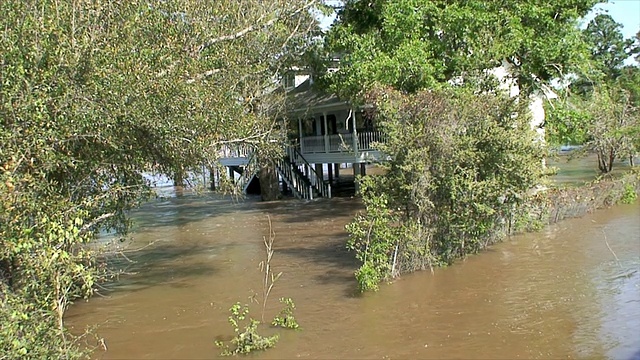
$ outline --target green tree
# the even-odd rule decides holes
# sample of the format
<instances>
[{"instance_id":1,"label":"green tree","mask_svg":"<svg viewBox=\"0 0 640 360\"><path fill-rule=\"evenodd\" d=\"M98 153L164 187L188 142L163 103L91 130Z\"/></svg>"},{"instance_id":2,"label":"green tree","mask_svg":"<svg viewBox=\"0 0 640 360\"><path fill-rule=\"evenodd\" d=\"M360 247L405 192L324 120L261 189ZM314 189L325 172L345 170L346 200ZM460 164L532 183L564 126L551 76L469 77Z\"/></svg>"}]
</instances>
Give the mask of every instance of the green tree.
<instances>
[{"instance_id":1,"label":"green tree","mask_svg":"<svg viewBox=\"0 0 640 360\"><path fill-rule=\"evenodd\" d=\"M282 95L272 91L275 80L307 46L317 24L310 11L318 1L291 0L226 2L185 0L141 1L63 1L7 0L0 2L0 156L0 319L3 323L0 339L0 358L57 358L74 356L74 342L70 340L62 320L66 308L74 298L90 295L96 283L105 279L105 271L88 245L100 229L113 229L123 232L128 228L127 211L151 194L142 172L161 172L177 178L191 170L215 159L221 146L242 143L259 145L277 137L273 121L282 107Z\"/></svg>"},{"instance_id":2,"label":"green tree","mask_svg":"<svg viewBox=\"0 0 640 360\"><path fill-rule=\"evenodd\" d=\"M610 172L615 160L627 156L632 161L634 153L638 151L637 110L640 104L640 70L637 66L623 65L635 52L633 39L624 39L621 29L622 25L616 22L607 14L598 14L588 25L583 34L591 53L589 61L581 69L577 78L570 85L568 90L563 95L564 99L554 106L549 105L546 126L549 131L547 139L558 144L585 144L587 149L595 152L598 156L598 167L602 173Z\"/></svg>"},{"instance_id":3,"label":"green tree","mask_svg":"<svg viewBox=\"0 0 640 360\"><path fill-rule=\"evenodd\" d=\"M326 52L341 54L340 69L325 79L339 95L374 105L388 139L379 149L391 157L386 175L361 179L363 201L367 209L349 225L350 247L363 264L356 276L362 289L375 288L380 280L395 276L399 273L449 263L455 259L480 250L510 230L520 216L521 207L531 189L541 181L542 146L535 142L525 101L504 98L491 71L501 66L507 71L506 78L518 86L521 98L526 98L544 84L573 71L588 58L588 50L578 26L578 20L588 13L597 0L564 0L552 2L526 1L438 0L347 0L326 40ZM462 79L465 86L458 86Z\"/></svg>"},{"instance_id":4,"label":"green tree","mask_svg":"<svg viewBox=\"0 0 640 360\"><path fill-rule=\"evenodd\" d=\"M615 82L595 85L589 93L568 95L549 110L549 138L557 144L564 144L568 143L583 144L585 151L596 153L598 161L598 169L603 173L610 173L616 160L628 158L633 165L633 155L640 151L640 107L638 103L638 87L637 83L638 71L631 67L623 70L623 74Z\"/></svg>"},{"instance_id":5,"label":"green tree","mask_svg":"<svg viewBox=\"0 0 640 360\"><path fill-rule=\"evenodd\" d=\"M637 66L626 66L622 68L620 72L620 76L616 79L615 84L625 90L629 92L630 98L631 103L636 107L640 107L640 67L636 65Z\"/></svg>"},{"instance_id":6,"label":"green tree","mask_svg":"<svg viewBox=\"0 0 640 360\"><path fill-rule=\"evenodd\" d=\"M598 168L603 173L611 172L615 160L629 158L632 164L632 157L640 151L639 143L640 135L640 108L633 101L630 92L618 86L601 85L596 87L586 99L582 107L587 115L585 127L588 135L587 148L596 153L598 158Z\"/></svg>"},{"instance_id":7,"label":"green tree","mask_svg":"<svg viewBox=\"0 0 640 360\"><path fill-rule=\"evenodd\" d=\"M633 40L633 44L630 47L630 55L635 57L635 61L640 63L640 29L636 34Z\"/></svg>"},{"instance_id":8,"label":"green tree","mask_svg":"<svg viewBox=\"0 0 640 360\"><path fill-rule=\"evenodd\" d=\"M621 31L623 26L616 22L610 15L604 14L599 14L592 19L583 31L584 37L590 48L593 65L599 73L607 79L616 79L620 74L620 70L625 60L630 56L633 39L625 39Z\"/></svg>"},{"instance_id":9,"label":"green tree","mask_svg":"<svg viewBox=\"0 0 640 360\"><path fill-rule=\"evenodd\" d=\"M587 130L585 126L588 116L581 107L583 101L577 95L571 96L571 91L566 90L562 91L558 91L559 98L553 102L549 102L545 104L545 135L547 143L553 146L569 145L583 145L588 139ZM577 103L573 102L575 98L579 101Z\"/></svg>"},{"instance_id":10,"label":"green tree","mask_svg":"<svg viewBox=\"0 0 640 360\"><path fill-rule=\"evenodd\" d=\"M466 81L506 62L512 67L512 76L518 81L523 95L527 95L541 81L545 82L568 73L585 57L586 50L576 21L586 14L597 1L593 0L568 0L545 2L531 0L517 1L372 0L347 0L327 38L327 51L343 54L339 71L329 77L334 89L344 97L362 96L373 83L381 83L409 92L436 87L462 75Z\"/></svg>"},{"instance_id":11,"label":"green tree","mask_svg":"<svg viewBox=\"0 0 640 360\"><path fill-rule=\"evenodd\" d=\"M530 190L539 183L544 152L536 141L525 108L516 101L499 94L474 94L465 90L425 91L407 95L391 89L375 89L366 100L376 106L376 115L389 139L379 149L391 157L392 161L380 165L388 169L384 175L361 178L361 194L367 211L357 215L348 228L350 235L348 246L362 263L355 275L362 290L376 289L379 282L402 273L451 263L456 259L481 250L515 228Z\"/></svg>"}]
</instances>

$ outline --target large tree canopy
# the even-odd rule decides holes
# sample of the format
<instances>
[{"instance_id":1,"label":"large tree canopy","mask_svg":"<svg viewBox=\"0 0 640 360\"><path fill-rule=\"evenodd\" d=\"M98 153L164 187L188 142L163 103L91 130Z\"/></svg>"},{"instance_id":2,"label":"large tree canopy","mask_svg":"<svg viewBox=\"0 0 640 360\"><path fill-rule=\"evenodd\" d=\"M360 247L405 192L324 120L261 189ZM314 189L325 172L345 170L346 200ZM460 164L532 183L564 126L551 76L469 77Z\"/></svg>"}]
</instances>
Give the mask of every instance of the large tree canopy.
<instances>
[{"instance_id":1,"label":"large tree canopy","mask_svg":"<svg viewBox=\"0 0 640 360\"><path fill-rule=\"evenodd\" d=\"M0 317L3 323L0 339L0 358L57 358L68 355L61 318L69 298L90 293L95 281L95 258L80 244L92 240L98 227L125 229L125 212L147 193L142 172L151 169L174 176L214 158L221 145L231 142L260 142L269 138L280 103L273 91L275 77L305 50L318 24L309 10L319 4L316 0L230 1L170 0L87 0L65 1L43 0L4 0L0 2L0 178ZM61 337L50 338L50 320L58 327Z\"/></svg>"},{"instance_id":2,"label":"large tree canopy","mask_svg":"<svg viewBox=\"0 0 640 360\"><path fill-rule=\"evenodd\" d=\"M476 0L347 0L327 38L327 50L343 55L339 71L330 77L335 89L344 96L352 97L374 82L390 85L400 90L409 91L435 87L457 76L470 76L498 66L505 60L511 65L520 85L529 89L539 81L546 81L568 73L576 62L587 53L577 27L577 20L586 14L598 0L561 0L557 1L517 0L492 1Z\"/></svg>"},{"instance_id":3,"label":"large tree canopy","mask_svg":"<svg viewBox=\"0 0 640 360\"><path fill-rule=\"evenodd\" d=\"M634 39L625 39L621 31L622 25L616 22L610 15L604 14L599 14L590 21L583 33L590 50L593 68L597 71L596 76L600 77L604 76L605 79L616 79L621 73L620 71L626 59L630 57L634 51L633 48Z\"/></svg>"}]
</instances>

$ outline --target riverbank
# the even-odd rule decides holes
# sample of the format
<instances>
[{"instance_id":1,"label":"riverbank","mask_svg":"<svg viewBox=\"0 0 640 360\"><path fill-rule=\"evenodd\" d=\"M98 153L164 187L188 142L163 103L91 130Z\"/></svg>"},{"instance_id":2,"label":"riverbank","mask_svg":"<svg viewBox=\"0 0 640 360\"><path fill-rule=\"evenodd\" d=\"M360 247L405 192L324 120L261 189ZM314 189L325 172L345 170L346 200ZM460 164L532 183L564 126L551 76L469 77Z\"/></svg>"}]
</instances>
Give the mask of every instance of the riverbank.
<instances>
[{"instance_id":1,"label":"riverbank","mask_svg":"<svg viewBox=\"0 0 640 360\"><path fill-rule=\"evenodd\" d=\"M553 224L568 218L581 217L598 209L609 207L621 203L629 203L635 201L640 194L640 168L634 168L622 173L611 175L605 175L579 186L561 187L553 187L536 194L531 205L534 219L545 225Z\"/></svg>"}]
</instances>

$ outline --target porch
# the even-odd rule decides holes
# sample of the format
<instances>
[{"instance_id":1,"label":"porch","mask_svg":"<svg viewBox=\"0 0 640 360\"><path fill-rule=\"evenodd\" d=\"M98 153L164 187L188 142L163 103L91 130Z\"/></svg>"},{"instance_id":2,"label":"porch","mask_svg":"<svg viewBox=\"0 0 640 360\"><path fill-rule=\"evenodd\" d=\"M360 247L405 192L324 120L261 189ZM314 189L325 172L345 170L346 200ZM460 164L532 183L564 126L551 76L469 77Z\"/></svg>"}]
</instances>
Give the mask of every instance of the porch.
<instances>
[{"instance_id":1,"label":"porch","mask_svg":"<svg viewBox=\"0 0 640 360\"><path fill-rule=\"evenodd\" d=\"M362 163L382 160L382 154L376 149L375 144L382 143L386 140L384 132L378 131L364 131L360 132L354 132L333 134L304 136L299 139L299 151L309 163Z\"/></svg>"}]
</instances>

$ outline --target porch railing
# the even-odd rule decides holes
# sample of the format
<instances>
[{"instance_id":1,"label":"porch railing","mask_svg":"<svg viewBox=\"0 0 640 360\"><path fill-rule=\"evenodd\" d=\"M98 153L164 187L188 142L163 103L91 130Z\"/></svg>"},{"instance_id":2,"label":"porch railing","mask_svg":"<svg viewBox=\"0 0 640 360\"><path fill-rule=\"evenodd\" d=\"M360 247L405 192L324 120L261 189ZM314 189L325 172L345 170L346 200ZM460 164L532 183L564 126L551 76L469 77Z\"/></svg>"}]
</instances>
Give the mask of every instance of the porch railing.
<instances>
[{"instance_id":1,"label":"porch railing","mask_svg":"<svg viewBox=\"0 0 640 360\"><path fill-rule=\"evenodd\" d=\"M340 153L342 152L353 153L361 151L374 150L373 143L385 142L385 135L380 131L367 131L365 132L358 132L356 138L353 133L339 134L319 136L311 136L303 137L300 141L300 149L303 154L320 153Z\"/></svg>"},{"instance_id":2,"label":"porch railing","mask_svg":"<svg viewBox=\"0 0 640 360\"><path fill-rule=\"evenodd\" d=\"M374 150L374 143L381 143L385 142L386 134L380 131L369 131L367 132L357 132L358 138L358 146L359 150Z\"/></svg>"},{"instance_id":3,"label":"porch railing","mask_svg":"<svg viewBox=\"0 0 640 360\"><path fill-rule=\"evenodd\" d=\"M248 158L254 152L254 147L250 145L246 144L233 144L231 145L223 145L219 152L219 158L239 158L244 157Z\"/></svg>"}]
</instances>

